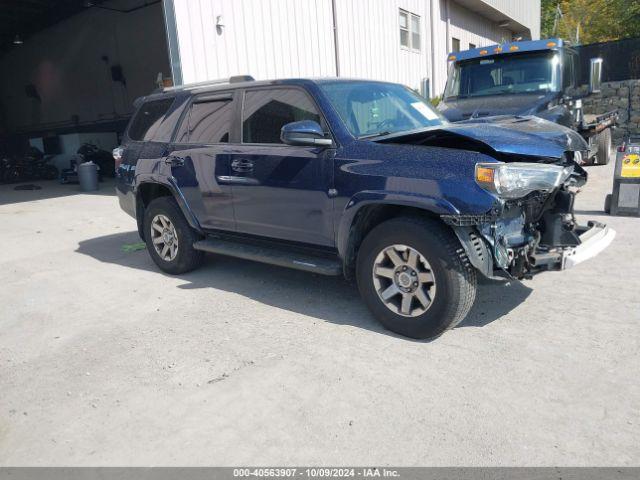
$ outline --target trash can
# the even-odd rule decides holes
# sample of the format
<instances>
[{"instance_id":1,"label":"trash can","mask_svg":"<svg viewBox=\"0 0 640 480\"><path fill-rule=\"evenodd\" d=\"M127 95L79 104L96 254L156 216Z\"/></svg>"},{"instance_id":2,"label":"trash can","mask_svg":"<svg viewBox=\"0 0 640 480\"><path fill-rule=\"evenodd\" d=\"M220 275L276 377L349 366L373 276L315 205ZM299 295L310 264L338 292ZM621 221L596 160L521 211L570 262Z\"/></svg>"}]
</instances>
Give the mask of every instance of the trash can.
<instances>
[{"instance_id":1,"label":"trash can","mask_svg":"<svg viewBox=\"0 0 640 480\"><path fill-rule=\"evenodd\" d=\"M79 183L82 191L94 191L98 189L98 165L91 161L82 163L77 166L78 178Z\"/></svg>"}]
</instances>

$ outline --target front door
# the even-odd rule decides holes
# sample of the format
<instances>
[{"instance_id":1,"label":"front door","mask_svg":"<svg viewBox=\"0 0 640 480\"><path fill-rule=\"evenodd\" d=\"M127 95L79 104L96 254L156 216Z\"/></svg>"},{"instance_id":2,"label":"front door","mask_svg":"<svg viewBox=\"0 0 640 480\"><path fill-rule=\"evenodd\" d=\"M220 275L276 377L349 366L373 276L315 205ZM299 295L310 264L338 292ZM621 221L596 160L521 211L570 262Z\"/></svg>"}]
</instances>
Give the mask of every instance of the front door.
<instances>
[{"instance_id":1,"label":"front door","mask_svg":"<svg viewBox=\"0 0 640 480\"><path fill-rule=\"evenodd\" d=\"M195 97L183 119L175 140L167 153L165 161L169 168L188 204L203 228L233 231L235 227L231 186L217 180L229 175L231 156L235 147L230 141L232 120L234 112L233 94L218 94Z\"/></svg>"},{"instance_id":2,"label":"front door","mask_svg":"<svg viewBox=\"0 0 640 480\"><path fill-rule=\"evenodd\" d=\"M255 88L245 92L242 113L242 142L231 155L229 182L232 188L237 232L326 246L334 246L332 216L333 202L328 193L333 181L333 149L286 145L281 142L280 133L282 126L288 123L301 120L313 120L323 124L318 109L307 92L299 88Z\"/></svg>"}]
</instances>

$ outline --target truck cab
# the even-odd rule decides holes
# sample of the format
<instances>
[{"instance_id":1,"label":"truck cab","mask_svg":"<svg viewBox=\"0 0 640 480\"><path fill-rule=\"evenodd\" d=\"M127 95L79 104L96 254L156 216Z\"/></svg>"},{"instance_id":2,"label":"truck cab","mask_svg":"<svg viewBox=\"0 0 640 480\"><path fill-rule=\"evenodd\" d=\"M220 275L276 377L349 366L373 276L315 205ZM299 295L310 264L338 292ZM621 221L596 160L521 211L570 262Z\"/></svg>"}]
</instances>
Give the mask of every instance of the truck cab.
<instances>
[{"instance_id":1,"label":"truck cab","mask_svg":"<svg viewBox=\"0 0 640 480\"><path fill-rule=\"evenodd\" d=\"M579 133L589 144L588 159L600 164L609 163L611 146L611 129L615 124L617 117L616 110L600 116L583 114L582 99L586 96L599 91L603 59L591 59L588 87L580 85L580 52L561 39L513 42L448 54L449 72L443 99L439 106L440 112L452 122L499 121L501 116L524 116L533 115L567 127Z\"/></svg>"}]
</instances>

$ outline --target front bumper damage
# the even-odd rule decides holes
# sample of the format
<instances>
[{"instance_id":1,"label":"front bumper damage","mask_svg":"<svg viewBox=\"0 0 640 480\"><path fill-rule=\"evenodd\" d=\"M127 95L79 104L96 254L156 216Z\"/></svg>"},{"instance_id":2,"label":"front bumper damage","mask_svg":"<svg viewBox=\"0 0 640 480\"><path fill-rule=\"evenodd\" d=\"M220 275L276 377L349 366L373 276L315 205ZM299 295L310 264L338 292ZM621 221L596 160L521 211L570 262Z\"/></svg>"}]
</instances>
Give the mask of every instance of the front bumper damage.
<instances>
[{"instance_id":1,"label":"front bumper damage","mask_svg":"<svg viewBox=\"0 0 640 480\"><path fill-rule=\"evenodd\" d=\"M579 236L581 243L572 249L566 249L562 252L561 265L561 269L566 269L571 268L587 260L596 256L608 247L612 242L616 235L615 230L603 224L595 222L590 222L590 227Z\"/></svg>"},{"instance_id":2,"label":"front bumper damage","mask_svg":"<svg viewBox=\"0 0 640 480\"><path fill-rule=\"evenodd\" d=\"M512 278L523 279L544 271L563 270L573 267L597 255L609 246L617 234L612 228L597 222L589 222L586 226L578 225L573 214L573 200L576 193L564 190L546 194L536 193L518 201L501 203L488 214L477 216L451 215L443 216L443 220L452 227L460 241L472 265L488 278L497 279Z\"/></svg>"}]
</instances>

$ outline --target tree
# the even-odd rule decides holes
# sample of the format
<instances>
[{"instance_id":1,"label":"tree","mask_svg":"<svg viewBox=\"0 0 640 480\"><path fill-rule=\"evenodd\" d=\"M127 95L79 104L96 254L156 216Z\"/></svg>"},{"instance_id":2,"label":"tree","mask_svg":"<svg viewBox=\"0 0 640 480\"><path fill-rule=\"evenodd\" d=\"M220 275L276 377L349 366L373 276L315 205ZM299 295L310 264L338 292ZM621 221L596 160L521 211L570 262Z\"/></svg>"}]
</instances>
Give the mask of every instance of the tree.
<instances>
[{"instance_id":1,"label":"tree","mask_svg":"<svg viewBox=\"0 0 640 480\"><path fill-rule=\"evenodd\" d=\"M554 36L565 38L574 42L584 44L615 40L629 37L640 36L640 2L636 0L541 0L541 28L543 38ZM563 15L558 19L555 35L554 29L558 5Z\"/></svg>"}]
</instances>

